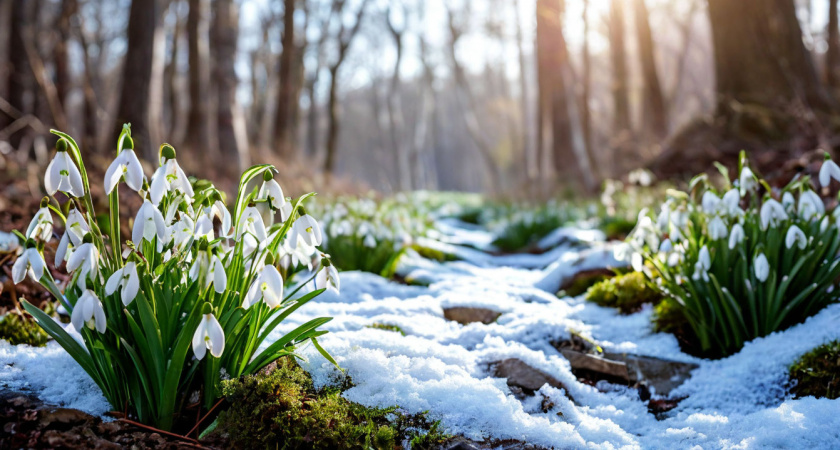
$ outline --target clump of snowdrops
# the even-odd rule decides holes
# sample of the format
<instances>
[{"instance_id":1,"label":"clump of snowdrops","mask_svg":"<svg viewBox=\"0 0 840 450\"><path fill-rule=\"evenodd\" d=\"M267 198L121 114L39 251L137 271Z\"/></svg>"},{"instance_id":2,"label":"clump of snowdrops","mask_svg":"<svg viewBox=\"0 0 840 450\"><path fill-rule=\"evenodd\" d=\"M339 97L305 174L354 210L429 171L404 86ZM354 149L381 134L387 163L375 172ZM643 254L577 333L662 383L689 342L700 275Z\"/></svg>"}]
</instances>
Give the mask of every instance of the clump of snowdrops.
<instances>
[{"instance_id":1,"label":"clump of snowdrops","mask_svg":"<svg viewBox=\"0 0 840 450\"><path fill-rule=\"evenodd\" d=\"M324 237L322 247L330 256L331 261L341 270L359 270L380 274L387 276L393 264L405 248L413 243L415 238L426 235L431 228L431 222L426 218L418 215L407 207L407 202L401 201L397 198L378 202L369 198L362 199L340 199L329 208L325 208L322 218Z\"/></svg>"},{"instance_id":2,"label":"clump of snowdrops","mask_svg":"<svg viewBox=\"0 0 840 450\"><path fill-rule=\"evenodd\" d=\"M632 256L634 268L644 272L671 298L687 321L702 353L709 356L726 356L739 350L745 342L801 322L838 298L835 282L840 274L838 226L840 208L827 212L822 199L812 188L810 177L797 177L781 189L773 189L750 168L746 157L741 153L738 178L730 182L727 169L718 166L726 181L720 190L711 186L706 175L695 176L690 185L690 193L672 190L658 214L652 216L644 209L629 240L636 252ZM840 168L826 155L819 177L821 186L828 186L832 178L840 181Z\"/></svg>"},{"instance_id":3,"label":"clump of snowdrops","mask_svg":"<svg viewBox=\"0 0 840 450\"><path fill-rule=\"evenodd\" d=\"M327 332L318 329L331 318L319 318L306 322L273 342L265 340L287 316L327 289L338 289L337 272L325 257L310 279L288 293L283 274L296 254L314 254L322 238L318 222L304 211L303 203L312 193L292 201L284 196L271 165L256 165L243 173L231 213L224 201L222 193L206 182L192 184L178 164L174 148L166 143L160 147L159 166L148 181L133 150L130 128L127 124L118 138L117 156L105 174L104 185L109 197L109 232L104 234L97 225L87 175L78 145L69 135L57 131L57 153L47 169L44 181L48 194L22 239L25 248L12 268L16 284L28 275L46 287L71 315L71 323L66 328L24 300L24 307L94 380L115 410L127 410L142 422L168 431L185 404L200 401L208 409L218 400L220 379L255 373L281 356L293 354L299 345L310 341L329 361L335 362L316 340ZM144 200L135 218L129 241L120 236L118 184L124 182ZM64 223L65 231L55 253L56 268L65 263L70 279L61 289L45 266L44 245L51 237L54 218ZM316 289L301 296L299 289L313 280ZM67 200L62 209L54 194L65 193Z\"/></svg>"}]
</instances>

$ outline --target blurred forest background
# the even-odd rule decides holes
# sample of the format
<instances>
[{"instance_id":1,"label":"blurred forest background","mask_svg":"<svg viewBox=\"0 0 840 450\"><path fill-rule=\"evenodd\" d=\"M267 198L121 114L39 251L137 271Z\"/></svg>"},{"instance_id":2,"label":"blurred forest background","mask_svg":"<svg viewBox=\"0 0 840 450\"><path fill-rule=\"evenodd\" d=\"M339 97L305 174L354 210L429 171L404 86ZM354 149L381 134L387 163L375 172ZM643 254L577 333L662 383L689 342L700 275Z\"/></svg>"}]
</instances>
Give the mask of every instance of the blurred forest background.
<instances>
[{"instance_id":1,"label":"blurred forest background","mask_svg":"<svg viewBox=\"0 0 840 450\"><path fill-rule=\"evenodd\" d=\"M282 166L280 179L300 177L319 181L340 180L386 192L416 189L466 190L509 195L546 195L562 187L595 192L603 179L619 177L641 166L661 176L676 177L707 169L713 160L732 164L740 148L751 150L755 164L769 172L799 170L838 145L840 70L837 0L0 0L0 159L6 170L29 171L48 160L53 144L47 130L52 126L76 136L88 154L110 162L121 123L131 122L139 155L154 162L160 142L172 142L187 170L201 177L234 177L251 162L271 162Z\"/></svg>"}]
</instances>

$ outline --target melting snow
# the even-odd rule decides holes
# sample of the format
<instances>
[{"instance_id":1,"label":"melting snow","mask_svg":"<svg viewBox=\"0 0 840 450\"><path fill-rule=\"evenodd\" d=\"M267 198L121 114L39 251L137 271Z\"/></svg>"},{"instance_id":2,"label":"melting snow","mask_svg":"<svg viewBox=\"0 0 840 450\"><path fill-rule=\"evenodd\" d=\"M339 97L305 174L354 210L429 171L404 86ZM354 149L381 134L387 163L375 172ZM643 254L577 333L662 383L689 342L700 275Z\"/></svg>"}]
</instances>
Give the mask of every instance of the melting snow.
<instances>
[{"instance_id":1,"label":"melting snow","mask_svg":"<svg viewBox=\"0 0 840 450\"><path fill-rule=\"evenodd\" d=\"M441 228L453 237L447 246L466 260L439 264L409 251L400 263L399 274L429 286L405 286L368 273L342 272L342 295L325 294L298 311L272 335L273 339L314 317L334 316L326 328L332 332L320 339L356 384L343 395L353 401L371 406L399 406L411 413L427 412L450 432L474 439L514 439L546 447L567 448L833 448L840 447L840 400L806 398L795 400L785 396L786 368L800 355L829 340L840 338L840 305L832 305L803 324L748 343L742 351L721 361L702 360L681 352L674 336L653 333L650 328L650 307L628 317L576 298L555 298L551 290L577 269L617 264L610 245L599 242L598 236L587 236L592 243L584 247L561 243L551 254L554 262L541 260L542 254L495 257L451 242L470 243L481 249L488 242L483 230L462 228L454 221ZM633 389L617 386L600 390L577 381L566 361L549 341L568 337L570 328L598 340L605 349L697 363L693 376L672 394L688 397L663 420L655 419ZM41 349L0 343L0 384L6 389L31 389L47 402L62 404L99 414L109 409L100 393L74 361L53 342ZM561 381L576 404L562 390L545 385L534 397L521 401L512 395L504 379L494 378L487 368L489 363L515 357ZM495 323L462 325L443 319L443 308L455 306L485 307L503 313ZM301 351L308 359L303 364L320 386L335 382L340 374L311 347ZM375 322L399 326L407 335L367 327Z\"/></svg>"}]
</instances>

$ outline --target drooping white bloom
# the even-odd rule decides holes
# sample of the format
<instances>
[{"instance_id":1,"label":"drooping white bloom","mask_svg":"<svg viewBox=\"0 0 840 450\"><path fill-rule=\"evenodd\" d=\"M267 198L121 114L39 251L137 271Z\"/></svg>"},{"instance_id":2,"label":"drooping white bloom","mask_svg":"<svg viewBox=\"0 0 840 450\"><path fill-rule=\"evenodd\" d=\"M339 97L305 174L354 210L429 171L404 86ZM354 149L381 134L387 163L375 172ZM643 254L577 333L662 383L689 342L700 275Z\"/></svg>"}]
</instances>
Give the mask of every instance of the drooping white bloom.
<instances>
[{"instance_id":1,"label":"drooping white bloom","mask_svg":"<svg viewBox=\"0 0 840 450\"><path fill-rule=\"evenodd\" d=\"M748 166L744 166L741 171L739 178L739 183L742 195L746 195L746 192L753 191L758 186L758 182L756 177Z\"/></svg>"},{"instance_id":2,"label":"drooping white bloom","mask_svg":"<svg viewBox=\"0 0 840 450\"><path fill-rule=\"evenodd\" d=\"M196 358L200 361L205 356L207 351L213 356L218 358L222 355L225 345L225 339L224 332L220 324L213 314L204 314L194 334L192 341L192 348Z\"/></svg>"},{"instance_id":3,"label":"drooping white bloom","mask_svg":"<svg viewBox=\"0 0 840 450\"><path fill-rule=\"evenodd\" d=\"M15 284L21 283L28 273L33 281L38 282L43 275L46 264L43 258L36 248L33 247L25 249L12 266L12 277Z\"/></svg>"},{"instance_id":4,"label":"drooping white bloom","mask_svg":"<svg viewBox=\"0 0 840 450\"><path fill-rule=\"evenodd\" d=\"M671 240L666 238L660 245L659 248L659 252L663 253L667 253L672 251L673 249L673 245Z\"/></svg>"},{"instance_id":5,"label":"drooping white bloom","mask_svg":"<svg viewBox=\"0 0 840 450\"><path fill-rule=\"evenodd\" d=\"M733 249L744 240L745 236L744 228L740 223L736 223L732 228L731 232L730 232L728 245L730 250Z\"/></svg>"},{"instance_id":6,"label":"drooping white bloom","mask_svg":"<svg viewBox=\"0 0 840 450\"><path fill-rule=\"evenodd\" d=\"M733 188L724 194L722 201L721 207L723 212L727 215L731 217L737 217L744 213L740 206L740 202L741 198L740 193L737 189Z\"/></svg>"},{"instance_id":7,"label":"drooping white bloom","mask_svg":"<svg viewBox=\"0 0 840 450\"><path fill-rule=\"evenodd\" d=\"M698 264L707 272L711 267L711 263L710 252L705 244L700 250L698 256Z\"/></svg>"},{"instance_id":8,"label":"drooping white bloom","mask_svg":"<svg viewBox=\"0 0 840 450\"><path fill-rule=\"evenodd\" d=\"M132 241L139 247L144 239L150 243L156 236L159 251L166 236L166 226L163 216L156 206L146 199L138 212L134 222L132 233Z\"/></svg>"},{"instance_id":9,"label":"drooping white bloom","mask_svg":"<svg viewBox=\"0 0 840 450\"><path fill-rule=\"evenodd\" d=\"M769 263L764 253L759 253L755 259L754 264L754 269L756 277L759 281L764 282L768 278L770 269Z\"/></svg>"},{"instance_id":10,"label":"drooping white bloom","mask_svg":"<svg viewBox=\"0 0 840 450\"><path fill-rule=\"evenodd\" d=\"M702 280L709 281L709 277L707 269L704 268L702 264L698 261L695 265L695 269L692 275L692 279L696 281Z\"/></svg>"},{"instance_id":11,"label":"drooping white bloom","mask_svg":"<svg viewBox=\"0 0 840 450\"><path fill-rule=\"evenodd\" d=\"M264 181L258 193L257 199L262 200L268 200L271 208L276 210L282 207L286 202L284 194L279 184L273 178L267 181Z\"/></svg>"},{"instance_id":12,"label":"drooping white bloom","mask_svg":"<svg viewBox=\"0 0 840 450\"><path fill-rule=\"evenodd\" d=\"M199 217L194 226L194 231L196 239L203 237L205 237L208 241L212 241L215 236L213 223L213 219L209 215L202 213Z\"/></svg>"},{"instance_id":13,"label":"drooping white bloom","mask_svg":"<svg viewBox=\"0 0 840 450\"><path fill-rule=\"evenodd\" d=\"M72 253L74 248L82 244L84 237L91 229L80 212L73 207L67 215L65 226L65 232L59 242L55 256L55 265L60 266L62 261L67 261Z\"/></svg>"},{"instance_id":14,"label":"drooping white bloom","mask_svg":"<svg viewBox=\"0 0 840 450\"><path fill-rule=\"evenodd\" d=\"M789 192L785 192L782 197L782 201L781 202L786 211L792 212L792 209L795 207L796 201L792 194Z\"/></svg>"},{"instance_id":15,"label":"drooping white bloom","mask_svg":"<svg viewBox=\"0 0 840 450\"><path fill-rule=\"evenodd\" d=\"M287 238L278 249L279 255L279 262L282 267L287 270L291 267L296 267L300 265L304 266L311 270L313 266L312 261L312 257L315 252L315 248L301 241L298 242L296 246L292 246Z\"/></svg>"},{"instance_id":16,"label":"drooping white bloom","mask_svg":"<svg viewBox=\"0 0 840 450\"><path fill-rule=\"evenodd\" d=\"M247 309L261 299L271 308L275 308L281 304L283 300L284 280L276 267L272 265L267 265L260 273L244 297L242 307Z\"/></svg>"},{"instance_id":17,"label":"drooping white bloom","mask_svg":"<svg viewBox=\"0 0 840 450\"><path fill-rule=\"evenodd\" d=\"M197 227L193 222L188 215L183 215L178 222L167 228L167 236L165 240L168 245L171 241L176 249L182 249L189 243L191 238L200 236L194 233ZM209 239L212 239L212 233L211 235Z\"/></svg>"},{"instance_id":18,"label":"drooping white bloom","mask_svg":"<svg viewBox=\"0 0 840 450\"><path fill-rule=\"evenodd\" d=\"M82 197L84 193L83 181L79 170L71 158L67 151L58 151L55 156L46 169L45 178L45 187L49 195L54 195L58 190L74 197Z\"/></svg>"},{"instance_id":19,"label":"drooping white bloom","mask_svg":"<svg viewBox=\"0 0 840 450\"><path fill-rule=\"evenodd\" d=\"M160 203L166 193L172 191L179 191L187 197L191 199L195 194L188 178L175 159L169 159L163 158L163 162L153 175L150 188L150 192L152 203L156 205Z\"/></svg>"},{"instance_id":20,"label":"drooping white bloom","mask_svg":"<svg viewBox=\"0 0 840 450\"><path fill-rule=\"evenodd\" d=\"M726 238L728 233L728 229L726 225L720 217L714 217L708 224L708 234L712 240L717 240Z\"/></svg>"},{"instance_id":21,"label":"drooping white bloom","mask_svg":"<svg viewBox=\"0 0 840 450\"><path fill-rule=\"evenodd\" d=\"M53 221L52 216L48 207L41 207L32 219L26 231L26 238L30 239L34 239L42 241L48 241L52 235L53 225Z\"/></svg>"},{"instance_id":22,"label":"drooping white bloom","mask_svg":"<svg viewBox=\"0 0 840 450\"><path fill-rule=\"evenodd\" d=\"M371 248L375 248L377 244L377 242L373 234L367 234L364 239L362 244L366 247Z\"/></svg>"},{"instance_id":23,"label":"drooping white bloom","mask_svg":"<svg viewBox=\"0 0 840 450\"><path fill-rule=\"evenodd\" d=\"M711 191L707 190L702 197L701 204L703 211L709 214L716 212L721 201L719 197Z\"/></svg>"},{"instance_id":24,"label":"drooping white bloom","mask_svg":"<svg viewBox=\"0 0 840 450\"><path fill-rule=\"evenodd\" d=\"M216 292L221 294L225 291L227 283L227 278L224 266L220 259L215 255L213 255L205 281L205 288L209 286L212 283Z\"/></svg>"},{"instance_id":25,"label":"drooping white bloom","mask_svg":"<svg viewBox=\"0 0 840 450\"><path fill-rule=\"evenodd\" d=\"M231 215L227 208L221 200L217 200L210 206L205 208L204 212L211 220L211 225L213 217L218 218L221 222L221 236L228 236L232 230L232 222Z\"/></svg>"},{"instance_id":26,"label":"drooping white bloom","mask_svg":"<svg viewBox=\"0 0 840 450\"><path fill-rule=\"evenodd\" d=\"M299 238L308 245L313 246L319 246L322 242L322 231L316 219L309 215L305 214L297 219L293 225L290 236L292 245L297 245L298 239Z\"/></svg>"},{"instance_id":27,"label":"drooping white bloom","mask_svg":"<svg viewBox=\"0 0 840 450\"><path fill-rule=\"evenodd\" d=\"M86 289L76 303L71 314L71 322L80 334L86 325L91 330L95 329L101 333L105 333L107 326L106 317L102 303L93 291Z\"/></svg>"},{"instance_id":28,"label":"drooping white bloom","mask_svg":"<svg viewBox=\"0 0 840 450\"><path fill-rule=\"evenodd\" d=\"M132 149L123 149L107 169L104 180L104 186L107 194L110 194L124 176L127 185L134 191L139 191L143 186L143 182L145 178L142 167L135 153Z\"/></svg>"},{"instance_id":29,"label":"drooping white bloom","mask_svg":"<svg viewBox=\"0 0 840 450\"><path fill-rule=\"evenodd\" d=\"M803 219L810 220L825 213L825 207L819 196L813 191L809 189L805 191L800 195L798 209L799 214Z\"/></svg>"},{"instance_id":30,"label":"drooping white bloom","mask_svg":"<svg viewBox=\"0 0 840 450\"><path fill-rule=\"evenodd\" d=\"M786 248L790 249L796 244L800 249L804 249L807 244L807 238L803 231L796 225L792 225L788 230L786 234L785 242Z\"/></svg>"},{"instance_id":31,"label":"drooping white bloom","mask_svg":"<svg viewBox=\"0 0 840 450\"><path fill-rule=\"evenodd\" d=\"M780 221L788 220L788 216L783 206L777 201L771 198L764 202L760 210L760 216L761 228L765 230L771 225L775 226Z\"/></svg>"},{"instance_id":32,"label":"drooping white bloom","mask_svg":"<svg viewBox=\"0 0 840 450\"><path fill-rule=\"evenodd\" d=\"M194 281L198 280L202 272L206 272L209 268L210 264L210 254L206 251L199 251L189 270L189 276L190 280Z\"/></svg>"},{"instance_id":33,"label":"drooping white bloom","mask_svg":"<svg viewBox=\"0 0 840 450\"><path fill-rule=\"evenodd\" d=\"M266 239L266 229L262 218L256 207L251 206L246 207L237 225L236 238L238 240L242 238L243 234L249 234L261 242Z\"/></svg>"},{"instance_id":34,"label":"drooping white bloom","mask_svg":"<svg viewBox=\"0 0 840 450\"><path fill-rule=\"evenodd\" d=\"M834 161L830 159L826 159L823 163L820 169L819 174L819 180L820 184L824 187L828 187L830 185L831 179L834 179L840 181L840 168Z\"/></svg>"},{"instance_id":35,"label":"drooping white bloom","mask_svg":"<svg viewBox=\"0 0 840 450\"><path fill-rule=\"evenodd\" d=\"M285 222L291 216L293 209L292 205L290 202L286 202L279 208L281 218L281 222Z\"/></svg>"},{"instance_id":36,"label":"drooping white bloom","mask_svg":"<svg viewBox=\"0 0 840 450\"><path fill-rule=\"evenodd\" d=\"M315 281L316 289L324 289L331 290L337 294L339 293L340 287L340 281L337 269L331 264L321 268L316 276Z\"/></svg>"},{"instance_id":37,"label":"drooping white bloom","mask_svg":"<svg viewBox=\"0 0 840 450\"><path fill-rule=\"evenodd\" d=\"M78 286L84 289L86 285L86 280L88 276L92 277L98 277L100 273L99 261L100 255L98 248L92 243L88 242L80 245L73 253L70 257L67 263L67 268L68 272L72 272L79 271L78 282Z\"/></svg>"},{"instance_id":38,"label":"drooping white bloom","mask_svg":"<svg viewBox=\"0 0 840 450\"><path fill-rule=\"evenodd\" d=\"M660 231L667 231L670 221L670 205L666 202L662 207L657 217L656 224ZM641 212L640 214L640 220L641 218Z\"/></svg>"},{"instance_id":39,"label":"drooping white bloom","mask_svg":"<svg viewBox=\"0 0 840 450\"><path fill-rule=\"evenodd\" d=\"M631 267L635 270L633 271L642 272L644 269L644 260L642 255L638 252L634 252L631 256Z\"/></svg>"},{"instance_id":40,"label":"drooping white bloom","mask_svg":"<svg viewBox=\"0 0 840 450\"><path fill-rule=\"evenodd\" d=\"M135 299L139 291L140 283L135 261L129 261L124 267L117 270L109 278L105 287L105 291L107 295L112 295L119 288L121 288L120 295L123 304L127 306Z\"/></svg>"}]
</instances>

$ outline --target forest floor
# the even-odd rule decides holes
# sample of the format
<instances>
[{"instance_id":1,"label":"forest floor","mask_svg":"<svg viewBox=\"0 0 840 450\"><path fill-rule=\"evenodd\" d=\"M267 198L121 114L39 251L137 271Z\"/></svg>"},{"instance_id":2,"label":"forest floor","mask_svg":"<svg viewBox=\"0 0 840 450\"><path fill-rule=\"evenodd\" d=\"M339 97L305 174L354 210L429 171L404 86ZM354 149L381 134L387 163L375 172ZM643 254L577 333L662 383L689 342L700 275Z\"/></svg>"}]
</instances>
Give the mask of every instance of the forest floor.
<instances>
[{"instance_id":1,"label":"forest floor","mask_svg":"<svg viewBox=\"0 0 840 450\"><path fill-rule=\"evenodd\" d=\"M624 264L614 256L618 243L605 242L599 232L562 228L543 240L546 253L497 256L490 252L491 236L485 229L448 219L438 223L439 236L424 243L461 257L460 261L440 263L409 252L400 260L396 282L366 272L342 272L340 296L328 292L300 310L274 332L277 337L314 317L333 316L321 341L346 372L339 372L313 348L302 349L303 365L319 387L352 379L353 386L343 394L348 400L369 406L385 407L397 405L411 415L428 411L428 418L440 421L446 432L466 438L461 448L520 447L526 443L533 448L767 448L835 448L840 446L840 400L807 398L795 399L788 394L788 367L801 355L821 343L840 338L840 304L832 305L802 324L748 343L740 352L721 360L700 359L682 352L675 336L651 331L649 306L629 316L585 301L582 296L558 298L555 293L575 272ZM3 390L35 396L40 402L102 416L111 409L91 380L58 345L51 341L46 347L13 346L0 340L0 384ZM570 365L568 351L586 355L594 345L628 364L641 360L661 364L658 369L645 369L628 380L593 377L590 372Z\"/></svg>"}]
</instances>

